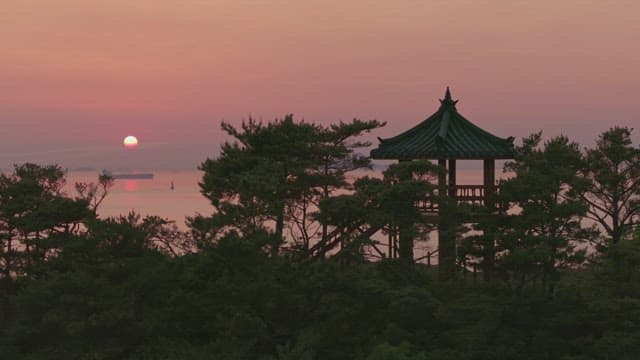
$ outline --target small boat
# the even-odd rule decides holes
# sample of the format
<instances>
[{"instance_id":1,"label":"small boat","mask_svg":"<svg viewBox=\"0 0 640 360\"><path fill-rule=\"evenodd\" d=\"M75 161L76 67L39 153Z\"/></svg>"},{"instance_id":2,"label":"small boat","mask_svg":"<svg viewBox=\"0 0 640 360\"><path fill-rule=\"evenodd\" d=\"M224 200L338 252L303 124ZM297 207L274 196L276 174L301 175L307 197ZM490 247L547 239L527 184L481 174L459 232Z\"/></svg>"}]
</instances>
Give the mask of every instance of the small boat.
<instances>
[{"instance_id":1,"label":"small boat","mask_svg":"<svg viewBox=\"0 0 640 360\"><path fill-rule=\"evenodd\" d=\"M174 183L175 182L171 181L170 190L174 190L175 188Z\"/></svg>"},{"instance_id":2,"label":"small boat","mask_svg":"<svg viewBox=\"0 0 640 360\"><path fill-rule=\"evenodd\" d=\"M114 179L153 179L154 175L153 173L113 173L109 171L105 170L103 170L102 175L105 175L110 177Z\"/></svg>"}]
</instances>

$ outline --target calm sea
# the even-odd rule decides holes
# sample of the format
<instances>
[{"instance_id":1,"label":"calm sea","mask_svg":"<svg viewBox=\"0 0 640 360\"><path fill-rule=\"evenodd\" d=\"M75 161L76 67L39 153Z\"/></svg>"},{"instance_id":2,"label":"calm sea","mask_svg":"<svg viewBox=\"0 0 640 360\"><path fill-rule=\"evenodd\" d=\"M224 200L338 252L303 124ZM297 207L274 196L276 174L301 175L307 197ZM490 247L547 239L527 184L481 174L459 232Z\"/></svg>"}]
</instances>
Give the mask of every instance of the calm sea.
<instances>
[{"instance_id":1,"label":"calm sea","mask_svg":"<svg viewBox=\"0 0 640 360\"><path fill-rule=\"evenodd\" d=\"M185 217L199 213L206 215L211 214L213 209L208 200L201 195L198 183L202 177L203 173L196 170L188 171L155 171L153 179L144 180L134 179L123 179L115 180L115 184L97 212L103 217L119 215L134 211L143 215L156 215L174 221L181 229L186 230ZM425 255L429 252L437 249L437 233L432 232L426 241L416 242L414 252L416 258L424 258L418 262L426 263ZM68 172L67 177L67 193L73 193L73 183L78 182L97 182L98 172ZM458 184L482 184L482 169L459 169L457 173ZM349 176L352 180L365 175L375 177L381 177L381 170L360 171ZM373 237L382 243L386 243L386 237L379 233ZM505 177L501 170L496 170L496 178ZM432 263L437 263L437 259L433 258ZM170 189L173 181L174 189Z\"/></svg>"},{"instance_id":2,"label":"calm sea","mask_svg":"<svg viewBox=\"0 0 640 360\"><path fill-rule=\"evenodd\" d=\"M209 202L200 193L198 183L202 177L202 172L195 170L190 171L154 171L154 178L149 180L127 179L116 180L114 185L98 211L101 216L115 216L128 213L133 210L143 215L155 215L175 221L180 228L186 231L185 217L200 213L204 215L211 214L213 209ZM482 170L460 169L457 174L458 184L482 184ZM73 183L78 182L95 182L98 176L98 172L69 172L67 176L68 192L73 192ZM428 251L432 251L437 248L437 234L433 233L426 242L416 243L415 254L417 258L425 255ZM380 176L381 171L362 171L352 175L351 179L362 176ZM385 242L385 238L379 238L380 241ZM172 181L174 185L173 191L171 187ZM501 175L498 170L497 178Z\"/></svg>"},{"instance_id":3,"label":"calm sea","mask_svg":"<svg viewBox=\"0 0 640 360\"><path fill-rule=\"evenodd\" d=\"M154 171L154 178L149 180L127 179L116 180L108 195L99 209L99 215L104 217L125 214L133 210L143 215L156 215L174 221L181 229L186 230L185 217L199 213L206 215L211 214L213 209L208 200L201 195L198 183L202 177L202 172L195 170L188 171ZM97 182L98 172L68 172L67 177L67 192L71 194L74 192L73 186L74 182ZM482 169L459 169L457 173L458 184L482 184ZM424 257L428 252L437 249L437 233L433 232L426 241L416 242L414 250L416 258ZM365 175L377 177L381 176L381 172L377 169L372 171L362 171L352 175L351 179ZM386 243L386 238L380 234L373 237L383 243ZM496 178L506 177L501 170L496 170ZM437 259L433 258L432 263L436 263ZM174 185L173 191L171 187L172 181ZM419 261L425 263L426 259Z\"/></svg>"},{"instance_id":4,"label":"calm sea","mask_svg":"<svg viewBox=\"0 0 640 360\"><path fill-rule=\"evenodd\" d=\"M185 217L193 215L197 213L208 214L212 212L212 208L207 199L200 194L198 183L202 177L202 172L195 170L191 171L154 171L154 179L118 179L101 205L98 212L102 216L114 216L127 213L133 210L143 215L157 215L175 221L178 226L184 228ZM72 193L74 182L97 182L98 172L68 172L67 177L67 192ZM173 191L171 187L172 181L174 185Z\"/></svg>"}]
</instances>

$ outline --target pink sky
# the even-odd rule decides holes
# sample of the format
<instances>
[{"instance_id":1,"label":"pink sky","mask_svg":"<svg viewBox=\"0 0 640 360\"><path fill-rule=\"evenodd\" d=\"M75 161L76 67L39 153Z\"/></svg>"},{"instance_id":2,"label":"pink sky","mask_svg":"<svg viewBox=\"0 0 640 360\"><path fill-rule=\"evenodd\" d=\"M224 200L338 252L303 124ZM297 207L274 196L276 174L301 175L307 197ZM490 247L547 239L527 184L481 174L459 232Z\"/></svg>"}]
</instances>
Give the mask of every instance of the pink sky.
<instances>
[{"instance_id":1,"label":"pink sky","mask_svg":"<svg viewBox=\"0 0 640 360\"><path fill-rule=\"evenodd\" d=\"M327 123L355 118L386 120L389 125L371 136L387 137L409 128L436 110L447 84L459 101L458 108L463 115L496 135L521 137L542 129L548 136L564 133L584 145L591 145L597 134L615 124L640 128L640 26L638 1L368 1L117 0L103 1L71 0L3 0L0 17L0 168L22 161L56 162L68 167L193 168L207 156L214 156L224 138L219 129L221 119L237 123L251 115L268 120L291 112L308 121ZM143 146L134 152L124 151L120 142L128 133L138 136Z\"/></svg>"}]
</instances>

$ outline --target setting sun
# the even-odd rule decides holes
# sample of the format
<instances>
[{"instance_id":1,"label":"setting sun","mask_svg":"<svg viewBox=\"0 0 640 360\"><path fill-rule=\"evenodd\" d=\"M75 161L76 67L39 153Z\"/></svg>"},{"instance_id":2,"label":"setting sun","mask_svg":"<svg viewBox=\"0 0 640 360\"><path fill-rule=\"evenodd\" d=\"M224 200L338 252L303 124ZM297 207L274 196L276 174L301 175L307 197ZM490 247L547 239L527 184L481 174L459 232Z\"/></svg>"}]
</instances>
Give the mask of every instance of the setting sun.
<instances>
[{"instance_id":1,"label":"setting sun","mask_svg":"<svg viewBox=\"0 0 640 360\"><path fill-rule=\"evenodd\" d=\"M126 137L125 137L123 141L124 146L129 149L132 149L137 147L138 145L138 139L134 136L130 135Z\"/></svg>"}]
</instances>

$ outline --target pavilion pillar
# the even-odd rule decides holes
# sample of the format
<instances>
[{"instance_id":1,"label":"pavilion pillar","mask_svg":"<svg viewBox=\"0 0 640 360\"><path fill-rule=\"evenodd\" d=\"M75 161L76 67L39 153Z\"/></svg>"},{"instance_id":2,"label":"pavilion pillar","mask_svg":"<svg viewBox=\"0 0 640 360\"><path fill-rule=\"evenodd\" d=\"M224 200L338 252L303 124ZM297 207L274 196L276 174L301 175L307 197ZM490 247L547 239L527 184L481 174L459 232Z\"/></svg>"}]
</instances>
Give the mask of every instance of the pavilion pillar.
<instances>
[{"instance_id":1,"label":"pavilion pillar","mask_svg":"<svg viewBox=\"0 0 640 360\"><path fill-rule=\"evenodd\" d=\"M455 192L451 198L447 190L447 164L445 159L439 159L438 162L440 172L438 180L439 191L438 218L438 267L439 279L446 280L453 278L455 274L455 235L452 230L450 225L451 207L455 197ZM455 160L449 159L449 180L451 185L451 175L453 172L453 184L455 184Z\"/></svg>"},{"instance_id":2,"label":"pavilion pillar","mask_svg":"<svg viewBox=\"0 0 640 360\"><path fill-rule=\"evenodd\" d=\"M454 159L449 159L448 164L448 195L451 200L455 200L456 196L456 160Z\"/></svg>"},{"instance_id":3,"label":"pavilion pillar","mask_svg":"<svg viewBox=\"0 0 640 360\"><path fill-rule=\"evenodd\" d=\"M488 208L490 213L493 213L495 209L495 159L484 159L484 179L483 183L484 187L484 205ZM486 240L483 251L483 277L486 282L492 282L493 274L495 259L495 246L493 237L495 236L495 228L489 227L484 229Z\"/></svg>"},{"instance_id":4,"label":"pavilion pillar","mask_svg":"<svg viewBox=\"0 0 640 360\"><path fill-rule=\"evenodd\" d=\"M413 229L414 224L412 221L401 220L395 225L397 230L394 237L394 257L399 259L406 264L414 264L414 251L413 253L414 239ZM399 163L410 161L410 159L400 159ZM406 181L411 179L402 179Z\"/></svg>"},{"instance_id":5,"label":"pavilion pillar","mask_svg":"<svg viewBox=\"0 0 640 360\"><path fill-rule=\"evenodd\" d=\"M439 170L438 175L438 188L439 196L444 196L446 192L447 167L446 160L444 159L439 159L438 162L438 166Z\"/></svg>"},{"instance_id":6,"label":"pavilion pillar","mask_svg":"<svg viewBox=\"0 0 640 360\"><path fill-rule=\"evenodd\" d=\"M495 159L484 159L484 179L483 183L484 187L484 200L485 206L492 210L494 209L495 205L495 201L494 197L495 193Z\"/></svg>"}]
</instances>

